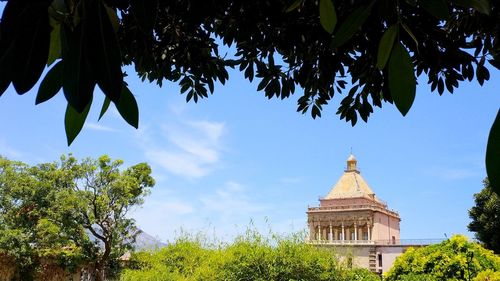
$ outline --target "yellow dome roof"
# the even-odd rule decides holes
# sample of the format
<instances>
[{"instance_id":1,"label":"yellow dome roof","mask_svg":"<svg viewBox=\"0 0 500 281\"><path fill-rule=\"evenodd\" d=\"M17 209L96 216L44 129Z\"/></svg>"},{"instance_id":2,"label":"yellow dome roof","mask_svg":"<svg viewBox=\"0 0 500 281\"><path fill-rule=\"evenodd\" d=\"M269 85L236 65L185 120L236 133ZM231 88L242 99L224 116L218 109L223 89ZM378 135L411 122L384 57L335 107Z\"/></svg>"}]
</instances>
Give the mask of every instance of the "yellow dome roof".
<instances>
[{"instance_id":1,"label":"yellow dome roof","mask_svg":"<svg viewBox=\"0 0 500 281\"><path fill-rule=\"evenodd\" d=\"M364 197L368 197L373 199L379 201L375 196L375 194L357 169L357 161L352 153L347 160L347 168L343 174L324 199L354 198Z\"/></svg>"},{"instance_id":2,"label":"yellow dome roof","mask_svg":"<svg viewBox=\"0 0 500 281\"><path fill-rule=\"evenodd\" d=\"M364 195L373 196L374 193L363 178L358 171L353 170L349 171L345 171L344 173L333 187L326 197L324 199L346 198L359 197L364 197Z\"/></svg>"}]
</instances>

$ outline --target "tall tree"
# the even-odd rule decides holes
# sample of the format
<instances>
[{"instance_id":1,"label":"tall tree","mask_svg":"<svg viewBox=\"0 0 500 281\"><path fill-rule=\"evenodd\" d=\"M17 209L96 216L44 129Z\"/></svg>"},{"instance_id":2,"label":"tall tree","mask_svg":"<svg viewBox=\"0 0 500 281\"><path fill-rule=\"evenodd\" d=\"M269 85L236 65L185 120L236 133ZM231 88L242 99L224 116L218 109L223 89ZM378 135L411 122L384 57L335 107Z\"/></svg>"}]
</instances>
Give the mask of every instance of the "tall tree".
<instances>
[{"instance_id":1,"label":"tall tree","mask_svg":"<svg viewBox=\"0 0 500 281\"><path fill-rule=\"evenodd\" d=\"M40 258L47 257L62 260L61 266L68 268L84 264L93 264L98 280L103 280L105 272L117 264L118 260L126 251L131 249L137 230L133 219L128 218L127 214L130 209L141 204L154 183L149 166L145 163L137 164L122 171L118 170L124 161L118 160L112 161L109 157L103 156L96 160L89 158L79 161L70 155L61 157L61 162L39 164L32 167L22 163L0 158L0 251L16 259L22 266L21 271L30 274L36 269Z\"/></svg>"},{"instance_id":2,"label":"tall tree","mask_svg":"<svg viewBox=\"0 0 500 281\"><path fill-rule=\"evenodd\" d=\"M137 230L135 227L134 220L127 217L129 210L134 207L142 204L145 196L149 193L149 189L155 184L154 179L150 176L151 170L147 164L143 163L132 166L123 171L118 170L124 161L120 160L113 161L107 156L103 156L96 160L86 159L78 163L74 157L62 157L60 169L63 173L69 174L72 178L71 184L62 188L57 202L68 202L56 211L62 221L70 221L79 225L97 239L98 243L96 248L89 253L95 262L95 268L98 274L98 278L102 278L106 268L112 266L126 251L130 250L137 234Z\"/></svg>"},{"instance_id":3,"label":"tall tree","mask_svg":"<svg viewBox=\"0 0 500 281\"><path fill-rule=\"evenodd\" d=\"M295 92L296 86L304 89L296 110L303 113L310 112L313 118L320 117L322 110L337 93L345 93L336 113L354 126L360 118L366 122L374 107L382 107L382 102L394 103L403 116L407 114L415 97L417 76L426 76L431 91L452 93L462 82L476 80L481 85L490 78L489 66L500 69L500 5L498 1L480 0L306 0L246 1L212 0L204 1L182 0L165 1L153 0L48 0L30 1L10 0L5 7L0 26L0 94L11 84L19 94L24 94L36 84L46 65L52 65L38 88L36 104L50 99L62 89L68 103L65 120L68 143L72 142L82 128L92 103L95 85L99 86L106 98L101 111L101 117L112 102L126 121L134 127L138 126L139 115L136 101L123 79L122 64L133 64L140 78L162 85L163 80L178 82L187 100L195 102L213 92L216 81L224 84L229 77L227 69L237 67L249 81L259 80L257 90L264 91L266 98L287 98ZM490 134L486 162L490 180L495 191L500 191L500 127L500 113ZM228 55L220 55L221 45L234 46Z\"/></svg>"},{"instance_id":4,"label":"tall tree","mask_svg":"<svg viewBox=\"0 0 500 281\"><path fill-rule=\"evenodd\" d=\"M475 232L475 237L484 244L486 248L493 250L496 254L500 254L500 196L493 192L489 183L488 179L484 179L484 188L478 193L474 194L475 205L469 211L469 216L472 220L468 226L469 231Z\"/></svg>"}]
</instances>

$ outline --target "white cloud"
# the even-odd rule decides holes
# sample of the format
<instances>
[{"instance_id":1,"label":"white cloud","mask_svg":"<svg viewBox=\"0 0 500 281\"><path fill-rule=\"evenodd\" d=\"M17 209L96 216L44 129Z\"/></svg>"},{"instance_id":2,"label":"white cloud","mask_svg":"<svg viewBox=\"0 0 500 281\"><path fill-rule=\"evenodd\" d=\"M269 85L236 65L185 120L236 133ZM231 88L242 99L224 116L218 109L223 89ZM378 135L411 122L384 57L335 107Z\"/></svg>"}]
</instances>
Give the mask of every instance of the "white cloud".
<instances>
[{"instance_id":1,"label":"white cloud","mask_svg":"<svg viewBox=\"0 0 500 281\"><path fill-rule=\"evenodd\" d=\"M270 214L276 214L274 208L281 208L276 206L261 202L252 192L251 188L234 181L228 181L217 187L205 186L203 190L199 190L194 194L187 194L179 192L178 188L164 186L160 189L155 190L152 195L146 201L143 207L132 214L140 228L152 235L161 237L162 241L171 241L186 232L192 235L201 233L209 239L225 241L230 241L238 235L244 234L247 228L254 228L266 235L271 230L275 233L284 233L303 229L304 219L287 219L283 221L277 217L266 217Z\"/></svg>"},{"instance_id":2,"label":"white cloud","mask_svg":"<svg viewBox=\"0 0 500 281\"><path fill-rule=\"evenodd\" d=\"M473 177L477 175L476 171L469 169L465 169L456 168L452 169L444 169L441 173L441 177L446 180L451 181L461 180Z\"/></svg>"},{"instance_id":3,"label":"white cloud","mask_svg":"<svg viewBox=\"0 0 500 281\"><path fill-rule=\"evenodd\" d=\"M203 204L204 210L217 212L222 216L233 216L236 214L242 214L250 216L253 214L266 210L267 206L252 201L247 194L244 186L236 182L228 181L223 187L216 189L214 194L201 198L200 200Z\"/></svg>"},{"instance_id":4,"label":"white cloud","mask_svg":"<svg viewBox=\"0 0 500 281\"><path fill-rule=\"evenodd\" d=\"M303 178L301 177L284 177L280 179L279 178L280 183L281 183L286 186L292 185L296 185L303 182Z\"/></svg>"},{"instance_id":5,"label":"white cloud","mask_svg":"<svg viewBox=\"0 0 500 281\"><path fill-rule=\"evenodd\" d=\"M192 127L197 129L204 133L207 137L208 136L211 141L218 141L222 135L224 131L224 124L222 123L203 121L198 121L194 122L188 122Z\"/></svg>"},{"instance_id":6,"label":"white cloud","mask_svg":"<svg viewBox=\"0 0 500 281\"><path fill-rule=\"evenodd\" d=\"M200 160L191 154L184 153L180 152L173 152L166 150L158 148L150 148L145 151L145 157L150 161L154 163L164 169L174 174L190 178L199 178L204 176L209 173L209 168L201 166Z\"/></svg>"},{"instance_id":7,"label":"white cloud","mask_svg":"<svg viewBox=\"0 0 500 281\"><path fill-rule=\"evenodd\" d=\"M9 145L7 144L5 140L1 139L0 140L0 155L6 157L18 159L22 157L22 153L19 151L13 148Z\"/></svg>"},{"instance_id":8,"label":"white cloud","mask_svg":"<svg viewBox=\"0 0 500 281\"><path fill-rule=\"evenodd\" d=\"M168 124L152 127L144 126L136 135L146 158L150 162L173 174L190 179L200 178L207 175L215 169L220 160L220 153L222 149L221 140L225 131L225 127L224 123L201 120L196 121L179 121L176 125Z\"/></svg>"},{"instance_id":9,"label":"white cloud","mask_svg":"<svg viewBox=\"0 0 500 281\"><path fill-rule=\"evenodd\" d=\"M116 129L111 128L106 126L95 123L91 123L87 122L88 123L85 123L84 127L91 130L101 131L112 132L116 132Z\"/></svg>"},{"instance_id":10,"label":"white cloud","mask_svg":"<svg viewBox=\"0 0 500 281\"><path fill-rule=\"evenodd\" d=\"M161 208L160 208L162 211L169 212L182 215L186 214L190 214L194 212L195 211L194 207L189 204L185 202L179 201L170 201L162 204Z\"/></svg>"}]
</instances>

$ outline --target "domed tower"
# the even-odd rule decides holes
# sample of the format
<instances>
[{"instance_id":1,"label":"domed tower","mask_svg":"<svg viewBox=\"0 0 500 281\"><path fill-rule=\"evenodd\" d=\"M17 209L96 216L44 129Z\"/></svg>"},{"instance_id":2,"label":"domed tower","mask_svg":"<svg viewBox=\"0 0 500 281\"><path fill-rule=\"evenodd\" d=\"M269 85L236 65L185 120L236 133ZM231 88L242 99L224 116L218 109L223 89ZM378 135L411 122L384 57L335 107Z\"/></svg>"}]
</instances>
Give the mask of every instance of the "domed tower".
<instances>
[{"instance_id":1,"label":"domed tower","mask_svg":"<svg viewBox=\"0 0 500 281\"><path fill-rule=\"evenodd\" d=\"M327 195L319 200L319 207L309 207L307 212L309 231L309 241L313 243L330 244L373 244L377 243L394 244L399 243L400 237L400 218L397 212L388 209L387 204L378 198L362 176L357 166L357 159L351 154L347 160L347 166L340 178Z\"/></svg>"}]
</instances>

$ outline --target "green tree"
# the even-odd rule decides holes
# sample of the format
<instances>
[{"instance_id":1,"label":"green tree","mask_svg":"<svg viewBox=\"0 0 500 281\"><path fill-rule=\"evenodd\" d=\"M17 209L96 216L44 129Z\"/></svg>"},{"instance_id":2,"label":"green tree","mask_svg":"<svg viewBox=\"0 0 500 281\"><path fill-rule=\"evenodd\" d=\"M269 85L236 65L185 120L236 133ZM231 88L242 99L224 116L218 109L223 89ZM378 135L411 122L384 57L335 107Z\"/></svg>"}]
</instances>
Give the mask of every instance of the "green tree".
<instances>
[{"instance_id":1,"label":"green tree","mask_svg":"<svg viewBox=\"0 0 500 281\"><path fill-rule=\"evenodd\" d=\"M128 218L127 214L130 209L141 204L154 183L149 165L143 163L132 166L122 171L118 168L123 164L121 160L112 161L109 157L103 156L96 160L90 158L79 161L70 155L61 157L61 162L39 164L32 167L0 157L0 220L2 224L0 228L0 251L19 260L26 268L25 272L32 272L41 256L62 260L61 266L68 268L80 264L93 264L99 281L104 277L105 270L109 270L116 266L119 258L131 247L137 233L133 219Z\"/></svg>"},{"instance_id":2,"label":"green tree","mask_svg":"<svg viewBox=\"0 0 500 281\"><path fill-rule=\"evenodd\" d=\"M45 177L39 177L41 173L38 167L31 167L23 163L0 158L0 253L15 259L18 268L20 279L25 280L32 279L42 258L49 258L58 261L59 265L70 270L77 264L85 258L81 250L85 241L84 236L71 234L72 229L58 223L54 216L55 201L59 190Z\"/></svg>"},{"instance_id":3,"label":"green tree","mask_svg":"<svg viewBox=\"0 0 500 281\"><path fill-rule=\"evenodd\" d=\"M485 247L492 250L497 254L500 254L500 196L494 193L489 183L488 179L484 179L484 188L478 193L474 194L475 205L469 211L469 216L472 220L468 226L469 231L475 232L475 237L482 242Z\"/></svg>"},{"instance_id":4,"label":"green tree","mask_svg":"<svg viewBox=\"0 0 500 281\"><path fill-rule=\"evenodd\" d=\"M451 238L441 243L420 248L410 248L403 254L397 258L392 267L385 275L387 281L420 280L472 280L480 273L487 270L500 271L500 257L495 255L492 251L485 249L479 244L474 242L470 242L467 237L460 235L456 235Z\"/></svg>"},{"instance_id":5,"label":"green tree","mask_svg":"<svg viewBox=\"0 0 500 281\"><path fill-rule=\"evenodd\" d=\"M359 117L366 122L374 107L382 107L383 102L393 103L404 116L413 104L416 88L416 76L426 76L431 91L452 93L462 82L476 80L481 85L491 77L487 66L500 67L500 44L499 35L500 7L498 1L478 0L355 0L304 0L246 1L215 0L203 1L181 0L166 1L152 0L55 0L21 1L7 1L0 27L0 94L12 83L18 94L24 94L35 85L47 64L52 66L40 84L36 104L50 99L62 89L68 103L65 120L68 143L72 142L82 128L92 103L95 85L99 86L106 96L101 116L112 102L126 121L134 127L138 126L138 106L123 78L122 65L133 64L137 73L142 79L162 85L163 80L178 82L187 100L196 102L214 92L216 82L224 83L229 77L227 68L238 68L249 81L258 80L257 90L263 91L268 98L287 98L295 92L296 86L304 90L296 108L300 113L310 112L313 118L320 117L322 109L339 93L345 93L337 111L341 118L355 125ZM500 113L490 133L486 159L488 175L495 191L500 192ZM221 44L233 47L228 55L220 55Z\"/></svg>"}]
</instances>

